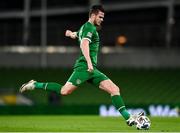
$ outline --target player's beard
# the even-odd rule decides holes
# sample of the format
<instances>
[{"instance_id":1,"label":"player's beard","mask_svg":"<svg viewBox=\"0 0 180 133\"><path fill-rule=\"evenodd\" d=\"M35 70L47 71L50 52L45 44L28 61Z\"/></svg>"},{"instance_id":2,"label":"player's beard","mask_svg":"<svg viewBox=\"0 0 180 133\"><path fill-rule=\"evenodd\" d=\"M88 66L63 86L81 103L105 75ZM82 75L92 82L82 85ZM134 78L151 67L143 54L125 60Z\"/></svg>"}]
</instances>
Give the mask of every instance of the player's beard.
<instances>
[{"instance_id":1,"label":"player's beard","mask_svg":"<svg viewBox=\"0 0 180 133\"><path fill-rule=\"evenodd\" d=\"M96 25L96 27L97 31L101 30L102 26L100 25Z\"/></svg>"}]
</instances>

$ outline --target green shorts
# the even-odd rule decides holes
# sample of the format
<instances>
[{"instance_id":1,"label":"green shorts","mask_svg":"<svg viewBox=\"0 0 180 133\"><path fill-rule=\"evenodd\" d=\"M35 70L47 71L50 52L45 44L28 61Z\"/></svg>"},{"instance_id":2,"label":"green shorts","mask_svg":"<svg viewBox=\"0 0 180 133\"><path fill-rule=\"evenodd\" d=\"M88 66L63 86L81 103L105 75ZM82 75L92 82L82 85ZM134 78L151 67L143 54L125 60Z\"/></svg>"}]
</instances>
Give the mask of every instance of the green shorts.
<instances>
[{"instance_id":1,"label":"green shorts","mask_svg":"<svg viewBox=\"0 0 180 133\"><path fill-rule=\"evenodd\" d=\"M69 83L70 81L73 85L78 86L86 81L98 87L99 87L99 85L101 81L109 79L105 74L101 73L98 69L94 68L93 72L88 72L86 68L82 69L84 68L77 69L79 68L75 69L74 70L73 72L68 80Z\"/></svg>"}]
</instances>

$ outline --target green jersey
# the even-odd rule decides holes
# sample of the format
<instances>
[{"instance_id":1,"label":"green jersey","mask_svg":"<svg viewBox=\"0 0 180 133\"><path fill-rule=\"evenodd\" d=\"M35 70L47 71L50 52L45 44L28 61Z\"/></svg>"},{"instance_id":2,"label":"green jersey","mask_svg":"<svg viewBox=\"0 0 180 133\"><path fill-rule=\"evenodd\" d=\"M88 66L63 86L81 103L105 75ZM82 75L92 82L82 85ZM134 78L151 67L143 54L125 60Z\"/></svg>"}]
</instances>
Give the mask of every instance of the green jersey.
<instances>
[{"instance_id":1,"label":"green jersey","mask_svg":"<svg viewBox=\"0 0 180 133\"><path fill-rule=\"evenodd\" d=\"M99 47L99 36L95 26L89 22L87 22L83 25L82 25L77 33L79 45L81 44L82 39L88 39L90 43L89 44L90 57L93 65L94 66L96 67L97 65L97 58ZM75 64L74 68L76 68L80 66L84 66L87 67L87 62L84 56L81 51L79 58L77 59Z\"/></svg>"}]
</instances>

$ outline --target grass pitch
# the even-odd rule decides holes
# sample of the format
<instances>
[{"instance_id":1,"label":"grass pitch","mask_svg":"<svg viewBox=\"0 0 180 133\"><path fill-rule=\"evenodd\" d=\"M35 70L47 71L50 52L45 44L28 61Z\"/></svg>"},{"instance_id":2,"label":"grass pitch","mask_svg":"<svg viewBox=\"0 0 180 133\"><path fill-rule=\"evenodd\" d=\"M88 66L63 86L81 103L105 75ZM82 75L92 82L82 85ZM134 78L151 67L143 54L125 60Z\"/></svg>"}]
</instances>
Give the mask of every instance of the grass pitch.
<instances>
[{"instance_id":1,"label":"grass pitch","mask_svg":"<svg viewBox=\"0 0 180 133\"><path fill-rule=\"evenodd\" d=\"M143 131L139 131L134 127L128 127L122 117L110 117L88 116L72 116L66 115L68 116L56 115L46 115L48 116L42 115L43 116L35 115L24 115L20 116L0 116L0 132L141 132ZM142 132L180 132L180 118L156 117L152 117L154 118L150 118L152 123L151 122L151 126L150 130L144 131Z\"/></svg>"}]
</instances>

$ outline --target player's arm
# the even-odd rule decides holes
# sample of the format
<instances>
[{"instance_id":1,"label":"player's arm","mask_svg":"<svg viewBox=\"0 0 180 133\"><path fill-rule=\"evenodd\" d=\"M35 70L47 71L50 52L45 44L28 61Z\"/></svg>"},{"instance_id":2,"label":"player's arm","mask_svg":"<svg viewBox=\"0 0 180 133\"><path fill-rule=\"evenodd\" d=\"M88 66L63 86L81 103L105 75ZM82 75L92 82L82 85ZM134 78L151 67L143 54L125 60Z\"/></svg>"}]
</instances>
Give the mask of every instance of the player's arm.
<instances>
[{"instance_id":1,"label":"player's arm","mask_svg":"<svg viewBox=\"0 0 180 133\"><path fill-rule=\"evenodd\" d=\"M89 43L90 43L88 39L82 39L80 47L85 58L87 62L88 67L88 71L91 72L93 71L93 67L89 52Z\"/></svg>"},{"instance_id":2,"label":"player's arm","mask_svg":"<svg viewBox=\"0 0 180 133\"><path fill-rule=\"evenodd\" d=\"M73 32L70 30L66 30L65 35L67 37L71 37L69 38L76 39L77 37L77 32Z\"/></svg>"}]
</instances>

